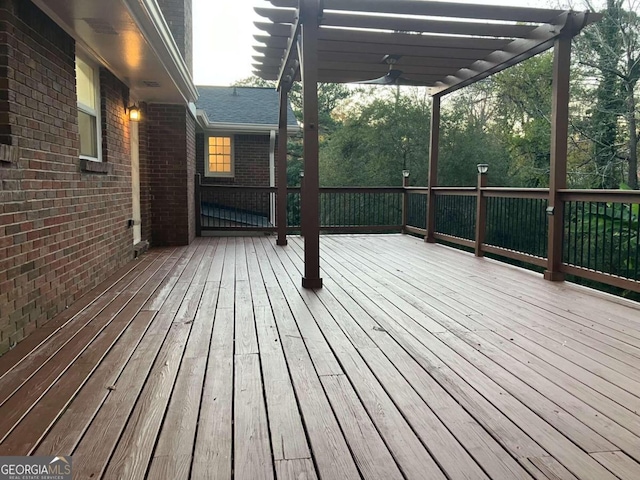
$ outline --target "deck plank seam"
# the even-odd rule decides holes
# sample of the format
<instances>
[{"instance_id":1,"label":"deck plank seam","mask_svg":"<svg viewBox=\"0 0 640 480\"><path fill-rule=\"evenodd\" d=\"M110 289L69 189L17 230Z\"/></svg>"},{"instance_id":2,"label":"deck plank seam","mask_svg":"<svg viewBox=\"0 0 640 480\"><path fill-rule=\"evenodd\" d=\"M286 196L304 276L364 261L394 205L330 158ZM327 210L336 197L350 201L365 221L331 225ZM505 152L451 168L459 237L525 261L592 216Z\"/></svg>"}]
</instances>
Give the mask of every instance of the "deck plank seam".
<instances>
[{"instance_id":1,"label":"deck plank seam","mask_svg":"<svg viewBox=\"0 0 640 480\"><path fill-rule=\"evenodd\" d=\"M2 444L19 424L33 409L37 404L54 386L58 381L90 347L113 322L117 317L127 306L134 296L132 296L125 304L120 307L118 311L113 314L99 329L77 353L49 384L23 413L20 417L15 420L13 426L7 430L5 434L0 437L0 444ZM38 373L54 357L52 356L27 379L0 405L0 409L4 405ZM136 294L145 287L146 283L137 288ZM124 331L124 328L116 339L117 340ZM162 263L154 272L160 269ZM127 325L133 320L133 316ZM70 340L64 344L69 344ZM100 361L104 358L103 356Z\"/></svg>"},{"instance_id":2,"label":"deck plank seam","mask_svg":"<svg viewBox=\"0 0 640 480\"><path fill-rule=\"evenodd\" d=\"M138 393L130 406L131 408L127 417L123 422L117 437L110 448L108 456L104 460L100 469L98 477L101 478L106 472L128 425L129 421L134 414L136 405L142 395L151 375L164 346L174 325L173 321L177 315L179 306L177 306L171 314L170 321L166 322L166 328L161 341L157 343L153 359L150 363L143 380L139 385ZM173 276L179 271L180 273L176 278L181 276L196 250L193 246L183 249L175 249L181 252L176 262L166 275ZM99 411L99 409L90 421L81 436L76 443L71 455L75 454L82 443L86 435L93 424ZM171 290L162 303L163 306L172 293L179 284L178 280L173 283ZM184 294L180 294L181 299L180 304L183 301L187 292L185 288ZM103 406L107 402L111 392L102 401ZM128 361L123 370L124 371L129 362ZM158 288L163 284L160 281ZM158 313L162 312L161 308Z\"/></svg>"},{"instance_id":3,"label":"deck plank seam","mask_svg":"<svg viewBox=\"0 0 640 480\"><path fill-rule=\"evenodd\" d=\"M296 322L296 327L305 348L306 354L310 360L323 392L326 401L332 413L334 419L349 451L350 456L361 478L363 479L362 473L358 465L351 447L346 440L343 428L338 420L334 409L328 398L317 371L316 366L311 356L305 340ZM314 446L311 439L304 413L296 386L291 375L291 371L290 360L284 351L288 370L289 377L291 378L297 405L300 413L311 454L318 478L321 478L320 471L314 452ZM268 247L264 245L265 239L257 240L260 244L266 255L259 263L262 267L265 261L269 264L284 300L291 311L291 306L281 285L279 276L275 272L274 265L268 251ZM281 339L278 323L276 322L278 329L278 333ZM294 315L294 321L296 320Z\"/></svg>"},{"instance_id":4,"label":"deck plank seam","mask_svg":"<svg viewBox=\"0 0 640 480\"><path fill-rule=\"evenodd\" d=\"M369 411L364 405L361 395L353 382L334 348L328 340L323 330L318 323L318 322L312 310L311 314L321 331L326 342L342 368L344 373L336 375L319 375L319 378L328 377L345 377L348 381L372 424L403 477L407 478L406 474L396 455L390 447L387 440L374 420ZM398 406L373 370L369 366L365 359L360 356L363 362L371 372L382 389L408 426L409 428L424 447L440 470L447 477L445 468L441 464L435 456L427 444L417 432L402 410ZM286 256L291 260L290 252L296 252L299 260L303 260L297 251L293 250L293 245L282 249L282 254L276 249L276 254L282 261L282 256ZM352 347L360 354L357 348L351 341L348 335L345 335L339 324L338 327L345 337L347 342L351 343ZM298 273L302 273L298 263L290 261L294 268ZM311 293L316 296L321 303L321 300L317 292ZM334 323L337 323L329 311L328 312ZM285 272L290 272L283 263ZM289 273L290 282L294 280Z\"/></svg>"},{"instance_id":5,"label":"deck plank seam","mask_svg":"<svg viewBox=\"0 0 640 480\"><path fill-rule=\"evenodd\" d=\"M468 384L470 388L474 389L478 394L492 405L499 411L501 411L501 409L496 407L493 402L480 392L478 392L476 388L472 385L469 384L466 380L462 379L462 380ZM430 350L428 346L422 341L419 338L418 340L423 346L429 350ZM448 363L442 359L439 355L434 353L438 358L446 364ZM343 256L339 257L344 261L348 261L349 259ZM557 432L557 430L552 426L547 424L549 428L550 427ZM330 251L335 255L335 249L334 249ZM492 433L488 430L487 429L487 433L491 434ZM474 369L475 367L471 364ZM407 333L411 334L410 332ZM557 433L560 434L560 432ZM538 443L537 440L536 443ZM472 412L467 412L470 413Z\"/></svg>"},{"instance_id":6,"label":"deck plank seam","mask_svg":"<svg viewBox=\"0 0 640 480\"><path fill-rule=\"evenodd\" d=\"M409 426L411 430L423 445L443 473L449 477L445 467L434 453L427 443L417 431L408 417L402 409L397 404L393 397L385 385L380 379L378 375L364 356L362 356L361 351L358 347L351 342L353 346L361 357L364 363L374 376L386 394L390 399L402 417ZM422 401L424 401L427 407L441 423L444 428L455 438L461 447L475 463L482 472L489 478L491 477L487 470L478 461L475 457L464 444L460 442L455 434L446 423L444 423L440 417L423 398L411 383L399 372L403 377L409 386ZM300 249L295 247L301 247L295 242L291 242L292 249L291 251L297 254L298 260L303 260ZM382 355L393 364L392 360L388 356L386 352L381 347L377 346L376 350L380 351ZM328 282L323 288L333 295L332 291L332 287ZM378 345L368 332L360 327L363 331L376 345ZM384 333L392 339L395 338L385 330ZM331 278L334 278L328 271L324 273ZM352 298L349 292L344 293ZM344 332L341 326L338 323L338 327ZM376 319L371 319L379 325ZM352 316L352 318L357 325L358 323ZM348 341L352 340L346 335ZM356 299L352 299L357 303L358 303ZM471 414L469 418L474 418ZM513 457L514 461L518 460L514 457ZM399 348L403 348L401 344ZM510 453L506 450L505 448L506 453Z\"/></svg>"},{"instance_id":7,"label":"deck plank seam","mask_svg":"<svg viewBox=\"0 0 640 480\"><path fill-rule=\"evenodd\" d=\"M561 432L558 432L555 426L551 425L549 425L551 428L561 434ZM343 260L350 260L345 257L342 257ZM354 252L352 249L351 251L352 255ZM334 253L335 254L334 250L330 250ZM441 360L445 360L443 359L441 358ZM567 439L570 440L571 442L571 439ZM535 413L534 411L533 413ZM574 443L573 441L572 443ZM428 346L427 347L428 349Z\"/></svg>"},{"instance_id":8,"label":"deck plank seam","mask_svg":"<svg viewBox=\"0 0 640 480\"><path fill-rule=\"evenodd\" d=\"M166 417L172 395L178 378L178 374L183 363L184 355L191 332L193 328L193 323L179 322L176 326L176 320L184 303L187 299L192 286L192 282L196 275L198 267L203 260L206 245L201 245L202 242L196 242L197 247L179 278L182 278L191 263L191 259L197 258L197 264L193 269L193 274L188 275L190 286L182 300L170 328L167 329L167 333L149 372L142 386L127 420L124 425L117 442L117 446L112 450L109 458L104 467L102 475L107 475L111 467L111 463L120 445L120 441L126 433L130 419L134 416L140 400L149 384L149 381L156 367L157 360L160 353L169 333L174 326L178 328L187 325L182 342L183 344L179 362L176 366L171 385L171 389L163 409L162 417L158 424L158 428L154 438L153 445L150 450L145 471L145 479L150 470L154 452L157 446L164 421ZM199 290L198 297L198 304L200 303L203 291L203 287L196 285L196 290ZM197 256L199 251L201 251L199 258Z\"/></svg>"}]
</instances>

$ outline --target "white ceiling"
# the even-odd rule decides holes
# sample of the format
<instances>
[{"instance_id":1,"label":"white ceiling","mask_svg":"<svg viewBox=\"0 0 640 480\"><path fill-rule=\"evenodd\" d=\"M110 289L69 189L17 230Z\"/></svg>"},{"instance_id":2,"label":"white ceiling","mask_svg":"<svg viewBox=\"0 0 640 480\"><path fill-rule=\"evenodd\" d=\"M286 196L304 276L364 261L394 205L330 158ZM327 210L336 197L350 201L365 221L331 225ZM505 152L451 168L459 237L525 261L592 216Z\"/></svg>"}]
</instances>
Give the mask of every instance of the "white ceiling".
<instances>
[{"instance_id":1,"label":"white ceiling","mask_svg":"<svg viewBox=\"0 0 640 480\"><path fill-rule=\"evenodd\" d=\"M155 1L145 0L32 0L50 17L76 39L78 48L86 51L130 87L132 100L140 101L170 103L189 103L195 101L197 95L191 76L171 36Z\"/></svg>"}]
</instances>

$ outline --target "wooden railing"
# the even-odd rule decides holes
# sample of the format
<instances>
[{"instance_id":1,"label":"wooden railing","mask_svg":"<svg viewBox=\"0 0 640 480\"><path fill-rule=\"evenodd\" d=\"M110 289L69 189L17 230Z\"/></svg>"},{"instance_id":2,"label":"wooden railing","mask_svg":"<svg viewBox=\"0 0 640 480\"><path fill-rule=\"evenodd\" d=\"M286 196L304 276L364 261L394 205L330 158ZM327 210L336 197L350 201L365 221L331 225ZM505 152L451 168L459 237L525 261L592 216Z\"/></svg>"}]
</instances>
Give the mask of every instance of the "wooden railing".
<instances>
[{"instance_id":1,"label":"wooden railing","mask_svg":"<svg viewBox=\"0 0 640 480\"><path fill-rule=\"evenodd\" d=\"M640 291L640 191L628 191L560 190L560 197L564 204L564 240L562 272L613 285L625 289Z\"/></svg>"},{"instance_id":2,"label":"wooden railing","mask_svg":"<svg viewBox=\"0 0 640 480\"><path fill-rule=\"evenodd\" d=\"M477 187L433 187L431 194L427 187L333 187L320 189L320 228L327 233L350 232L354 233L403 232L464 247L481 256L487 253L546 268L548 263L549 229L548 189L496 188L484 186L481 181ZM561 272L629 290L640 292L640 191L562 190L559 195L564 207L563 246ZM196 203L198 234L204 230L233 231L276 231L276 187L208 186L196 181ZM287 189L287 231L300 233L300 221L303 210L301 187ZM428 225L429 197L434 199L433 225Z\"/></svg>"},{"instance_id":3,"label":"wooden railing","mask_svg":"<svg viewBox=\"0 0 640 480\"><path fill-rule=\"evenodd\" d=\"M403 227L402 219L404 191L403 187L322 187L320 191L320 221L321 231L335 233L347 233L401 232ZM196 217L198 235L203 231L259 231L272 232L277 230L275 214L277 210L276 187L221 186L201 184L196 176ZM287 228L289 232L300 232L303 208L302 203L301 187L288 187L287 192Z\"/></svg>"}]
</instances>

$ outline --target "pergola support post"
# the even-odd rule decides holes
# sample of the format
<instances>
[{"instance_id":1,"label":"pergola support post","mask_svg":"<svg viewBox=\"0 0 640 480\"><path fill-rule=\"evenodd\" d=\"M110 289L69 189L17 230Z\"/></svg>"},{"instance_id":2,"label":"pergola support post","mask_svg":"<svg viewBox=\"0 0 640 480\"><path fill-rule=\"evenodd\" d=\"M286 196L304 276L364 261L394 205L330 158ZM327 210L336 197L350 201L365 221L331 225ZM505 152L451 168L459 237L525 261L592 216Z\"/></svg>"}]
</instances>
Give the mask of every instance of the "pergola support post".
<instances>
[{"instance_id":1,"label":"pergola support post","mask_svg":"<svg viewBox=\"0 0 640 480\"><path fill-rule=\"evenodd\" d=\"M566 189L567 183L567 162L569 111L569 99L571 48L571 35L562 35L556 39L554 48L553 87L552 109L550 175L549 195L547 212L548 216L548 254L547 269L544 274L544 278L551 281L564 281L564 275L561 271L562 267L563 255L564 204L558 190Z\"/></svg>"},{"instance_id":2,"label":"pergola support post","mask_svg":"<svg viewBox=\"0 0 640 480\"><path fill-rule=\"evenodd\" d=\"M277 245L282 246L287 246L287 202L288 198L287 191L287 125L288 121L287 117L288 93L287 89L281 85L279 92L279 119L278 140L277 144L278 148L277 163L277 209L276 213L277 235Z\"/></svg>"},{"instance_id":3,"label":"pergola support post","mask_svg":"<svg viewBox=\"0 0 640 480\"><path fill-rule=\"evenodd\" d=\"M432 109L431 114L430 137L429 165L428 172L428 191L427 214L426 228L427 232L425 237L425 241L431 243L435 243L435 224L436 216L435 199L436 197L434 187L437 187L438 183L437 177L438 173L439 144L440 130L440 121L441 95L434 95L432 98Z\"/></svg>"},{"instance_id":4,"label":"pergola support post","mask_svg":"<svg viewBox=\"0 0 640 480\"><path fill-rule=\"evenodd\" d=\"M317 88L318 78L318 34L321 11L320 0L300 0L300 8L299 15L301 28L300 43L298 50L300 58L303 93L303 143L304 165L304 187L302 191L302 201L301 226L304 233L304 276L302 280L302 287L313 289L322 287L322 279L320 275L319 183L318 94Z\"/></svg>"}]
</instances>

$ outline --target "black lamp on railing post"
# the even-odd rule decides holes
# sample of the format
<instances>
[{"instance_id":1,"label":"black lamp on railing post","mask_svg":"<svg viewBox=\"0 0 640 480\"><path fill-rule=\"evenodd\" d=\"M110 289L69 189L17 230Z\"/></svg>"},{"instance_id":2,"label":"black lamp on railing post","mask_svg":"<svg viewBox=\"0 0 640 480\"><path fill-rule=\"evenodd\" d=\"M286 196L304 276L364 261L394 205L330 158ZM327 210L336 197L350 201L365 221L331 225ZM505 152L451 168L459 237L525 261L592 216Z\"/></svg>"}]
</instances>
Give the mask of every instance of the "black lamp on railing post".
<instances>
[{"instance_id":1,"label":"black lamp on railing post","mask_svg":"<svg viewBox=\"0 0 640 480\"><path fill-rule=\"evenodd\" d=\"M485 256L482 248L485 239L487 218L487 199L484 195L484 190L487 186L488 174L487 176L489 165L487 164L477 164L478 176L477 201L476 223L475 246L475 256L480 257Z\"/></svg>"},{"instance_id":2,"label":"black lamp on railing post","mask_svg":"<svg viewBox=\"0 0 640 480\"><path fill-rule=\"evenodd\" d=\"M409 186L410 171L406 169L402 171L403 179L403 186L404 190L403 194L402 217L402 233L407 233L406 229L408 221L408 207L409 209L408 200L408 191L406 190Z\"/></svg>"}]
</instances>

